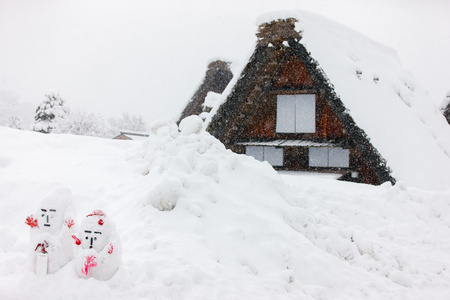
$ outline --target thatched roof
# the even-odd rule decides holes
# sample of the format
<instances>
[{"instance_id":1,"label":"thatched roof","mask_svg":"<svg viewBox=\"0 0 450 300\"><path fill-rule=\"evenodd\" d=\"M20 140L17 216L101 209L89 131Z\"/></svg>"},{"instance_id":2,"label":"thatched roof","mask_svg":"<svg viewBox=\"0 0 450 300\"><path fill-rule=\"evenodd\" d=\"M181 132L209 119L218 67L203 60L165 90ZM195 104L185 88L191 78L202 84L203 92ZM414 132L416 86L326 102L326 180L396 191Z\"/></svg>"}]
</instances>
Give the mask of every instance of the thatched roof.
<instances>
[{"instance_id":1,"label":"thatched roof","mask_svg":"<svg viewBox=\"0 0 450 300\"><path fill-rule=\"evenodd\" d=\"M186 117L192 115L199 115L202 111L202 106L207 95L209 91L210 92L218 93L218 94L222 93L232 78L233 76L229 66L231 63L220 60L216 60L208 64L207 70L203 81L186 106L181 115L178 121L179 122Z\"/></svg>"}]
</instances>

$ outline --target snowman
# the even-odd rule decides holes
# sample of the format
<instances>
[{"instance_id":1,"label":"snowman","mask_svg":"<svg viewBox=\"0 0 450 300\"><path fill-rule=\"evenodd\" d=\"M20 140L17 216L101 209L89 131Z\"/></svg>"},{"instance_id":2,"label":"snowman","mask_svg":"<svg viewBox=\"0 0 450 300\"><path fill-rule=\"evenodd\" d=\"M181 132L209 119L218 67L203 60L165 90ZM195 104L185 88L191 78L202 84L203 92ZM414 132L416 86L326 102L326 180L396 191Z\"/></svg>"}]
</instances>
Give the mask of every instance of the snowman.
<instances>
[{"instance_id":1,"label":"snowman","mask_svg":"<svg viewBox=\"0 0 450 300\"><path fill-rule=\"evenodd\" d=\"M74 250L76 271L81 278L94 278L98 280L107 280L113 277L118 270L121 264L121 244L114 224L106 214L100 210L96 210L88 215L82 222L79 229L79 237L73 236L75 241Z\"/></svg>"},{"instance_id":2,"label":"snowman","mask_svg":"<svg viewBox=\"0 0 450 300\"><path fill-rule=\"evenodd\" d=\"M32 215L26 218L26 224L30 226L30 264L38 276L43 276L49 273L55 273L67 263L73 259L72 241L71 236L75 231L74 221L75 215L75 211L72 202L72 195L69 189L65 188L56 188L42 198L37 213L37 219Z\"/></svg>"}]
</instances>

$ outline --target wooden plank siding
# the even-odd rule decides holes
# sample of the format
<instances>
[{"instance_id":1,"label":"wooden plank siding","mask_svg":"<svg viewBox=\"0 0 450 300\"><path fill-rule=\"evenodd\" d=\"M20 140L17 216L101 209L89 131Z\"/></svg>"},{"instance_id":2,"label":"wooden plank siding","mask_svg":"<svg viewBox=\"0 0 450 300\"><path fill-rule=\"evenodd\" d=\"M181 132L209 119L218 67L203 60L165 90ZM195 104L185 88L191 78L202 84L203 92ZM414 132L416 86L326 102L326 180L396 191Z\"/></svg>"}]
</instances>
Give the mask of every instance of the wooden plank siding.
<instances>
[{"instance_id":1,"label":"wooden plank siding","mask_svg":"<svg viewBox=\"0 0 450 300\"><path fill-rule=\"evenodd\" d=\"M308 72L304 64L298 57L294 56L290 56L285 62L283 67L279 70L278 76L275 80L273 86L276 88L281 88L292 87L296 88L305 87L313 87L313 80L311 76Z\"/></svg>"}]
</instances>

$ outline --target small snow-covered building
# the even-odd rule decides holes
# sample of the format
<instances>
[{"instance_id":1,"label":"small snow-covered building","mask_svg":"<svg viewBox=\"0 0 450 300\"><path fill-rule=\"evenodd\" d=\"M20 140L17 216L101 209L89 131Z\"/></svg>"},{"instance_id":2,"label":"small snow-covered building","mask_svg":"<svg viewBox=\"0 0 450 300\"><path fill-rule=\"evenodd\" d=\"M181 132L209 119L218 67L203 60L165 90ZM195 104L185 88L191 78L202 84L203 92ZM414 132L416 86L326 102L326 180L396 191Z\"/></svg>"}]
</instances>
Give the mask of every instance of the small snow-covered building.
<instances>
[{"instance_id":1,"label":"small snow-covered building","mask_svg":"<svg viewBox=\"0 0 450 300\"><path fill-rule=\"evenodd\" d=\"M144 140L148 138L149 137L149 133L148 132L132 131L124 131L120 131L120 134L112 139L125 140Z\"/></svg>"},{"instance_id":2,"label":"small snow-covered building","mask_svg":"<svg viewBox=\"0 0 450 300\"><path fill-rule=\"evenodd\" d=\"M307 12L297 11L269 14L260 18L255 50L241 70L229 83L205 120L206 130L235 152L249 155L268 162L276 169L340 173L342 179L373 184L380 184L387 181L394 183L399 180L424 188L450 188L448 180L450 173L450 129L443 117L428 98L427 94L402 67L395 51L335 22Z\"/></svg>"}]
</instances>

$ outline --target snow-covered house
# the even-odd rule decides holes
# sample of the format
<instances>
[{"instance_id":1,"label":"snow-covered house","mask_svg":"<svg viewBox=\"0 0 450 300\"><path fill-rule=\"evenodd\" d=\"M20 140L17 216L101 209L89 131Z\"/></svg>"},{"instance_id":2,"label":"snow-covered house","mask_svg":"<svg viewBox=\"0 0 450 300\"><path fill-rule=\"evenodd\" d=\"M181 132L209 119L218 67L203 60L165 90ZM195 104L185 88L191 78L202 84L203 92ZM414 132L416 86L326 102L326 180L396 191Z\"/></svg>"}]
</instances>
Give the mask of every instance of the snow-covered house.
<instances>
[{"instance_id":1,"label":"snow-covered house","mask_svg":"<svg viewBox=\"0 0 450 300\"><path fill-rule=\"evenodd\" d=\"M418 186L429 188L445 188L450 186L448 180L450 173L450 129L445 120L427 97L427 93L417 84L412 76L401 67L398 57L394 51L350 29L319 16L304 12L291 12L265 15L259 21L256 48L239 75L232 79L205 121L206 130L224 143L226 147L238 153L243 153L268 162L277 170L298 170L341 173L342 179L373 184L402 180Z\"/></svg>"}]
</instances>

